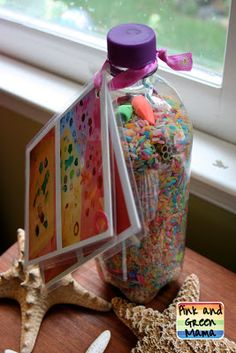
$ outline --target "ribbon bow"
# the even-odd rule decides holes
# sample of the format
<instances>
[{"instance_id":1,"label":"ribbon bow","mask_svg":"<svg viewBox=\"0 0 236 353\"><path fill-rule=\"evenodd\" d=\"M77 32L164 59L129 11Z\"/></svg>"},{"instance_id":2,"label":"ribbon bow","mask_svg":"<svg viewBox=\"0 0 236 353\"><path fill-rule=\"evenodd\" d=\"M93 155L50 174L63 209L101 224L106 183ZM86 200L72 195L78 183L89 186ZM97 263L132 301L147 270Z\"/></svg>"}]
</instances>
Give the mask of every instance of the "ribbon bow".
<instances>
[{"instance_id":1,"label":"ribbon bow","mask_svg":"<svg viewBox=\"0 0 236 353\"><path fill-rule=\"evenodd\" d=\"M165 62L168 66L174 70L179 71L190 71L192 68L192 53L188 52L188 53L179 54L175 55L167 55L167 49L158 49L157 52L156 59L151 63L140 69L128 69L119 73L109 81L108 86L111 91L119 89L125 88L134 84L141 79L147 76L157 69L158 65L158 58ZM102 77L105 70L111 66L109 60L106 60L102 67L94 76L94 84L96 88L100 88L102 83Z\"/></svg>"}]
</instances>

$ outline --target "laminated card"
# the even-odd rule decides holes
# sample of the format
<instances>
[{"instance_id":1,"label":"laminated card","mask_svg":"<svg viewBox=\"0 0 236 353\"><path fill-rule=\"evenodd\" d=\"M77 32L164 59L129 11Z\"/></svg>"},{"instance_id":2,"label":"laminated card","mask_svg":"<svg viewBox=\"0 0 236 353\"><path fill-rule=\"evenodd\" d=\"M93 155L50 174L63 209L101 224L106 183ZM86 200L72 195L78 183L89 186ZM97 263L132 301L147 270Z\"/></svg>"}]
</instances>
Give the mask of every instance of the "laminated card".
<instances>
[{"instance_id":1,"label":"laminated card","mask_svg":"<svg viewBox=\"0 0 236 353\"><path fill-rule=\"evenodd\" d=\"M75 269L80 265L104 251L109 250L108 256L119 250L125 240L138 233L143 230L138 211L137 201L131 186L131 180L132 176L129 175L127 166L125 161L118 129L110 95L106 85L103 85L101 93L102 106L108 118L109 124L110 155L111 159L110 161L112 189L113 211L114 236L101 241L86 245L78 249L67 254L60 255L40 263L41 270L47 287L53 286L61 277Z\"/></svg>"},{"instance_id":2,"label":"laminated card","mask_svg":"<svg viewBox=\"0 0 236 353\"><path fill-rule=\"evenodd\" d=\"M26 186L25 215L26 241L25 248L27 263L38 263L42 261L84 246L113 236L113 225L109 155L108 126L107 117L100 103L100 99L93 85L89 84L79 98L66 110L61 114L51 119L49 123L43 128L27 147L26 152Z\"/></svg>"}]
</instances>

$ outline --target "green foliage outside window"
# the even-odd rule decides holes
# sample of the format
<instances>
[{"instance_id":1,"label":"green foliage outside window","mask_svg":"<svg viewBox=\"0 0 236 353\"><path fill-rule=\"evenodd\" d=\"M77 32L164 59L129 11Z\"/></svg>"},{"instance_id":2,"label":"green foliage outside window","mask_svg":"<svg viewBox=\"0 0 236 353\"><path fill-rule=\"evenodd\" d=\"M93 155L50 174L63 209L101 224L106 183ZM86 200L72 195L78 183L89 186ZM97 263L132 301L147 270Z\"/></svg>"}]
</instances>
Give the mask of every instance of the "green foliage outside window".
<instances>
[{"instance_id":1,"label":"green foliage outside window","mask_svg":"<svg viewBox=\"0 0 236 353\"><path fill-rule=\"evenodd\" d=\"M159 47L167 47L169 51L175 53L187 51L192 51L195 64L211 71L221 73L223 68L225 46L227 34L230 0L138 0L73 0L75 1L67 0L0 0L0 6L16 11L20 11L24 14L49 21L78 30L95 34L99 36L104 36L111 27L119 23L132 22L136 22L145 23L153 27L157 34Z\"/></svg>"}]
</instances>

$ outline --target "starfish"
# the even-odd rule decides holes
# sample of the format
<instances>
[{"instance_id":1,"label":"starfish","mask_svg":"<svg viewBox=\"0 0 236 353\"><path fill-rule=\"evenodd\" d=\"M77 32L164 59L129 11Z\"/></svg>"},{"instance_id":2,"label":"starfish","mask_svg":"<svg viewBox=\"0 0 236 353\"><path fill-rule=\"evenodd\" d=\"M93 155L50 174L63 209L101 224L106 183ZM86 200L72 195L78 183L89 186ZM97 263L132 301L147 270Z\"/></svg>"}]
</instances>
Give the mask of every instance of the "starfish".
<instances>
[{"instance_id":1,"label":"starfish","mask_svg":"<svg viewBox=\"0 0 236 353\"><path fill-rule=\"evenodd\" d=\"M0 274L0 298L9 298L14 299L19 302L21 309L21 330L20 353L31 353L34 347L37 336L43 319L46 313L53 305L60 304L73 304L100 311L109 311L111 307L110 303L83 288L71 275L67 275L59 281L57 288L49 292L44 284L38 265L32 265L24 268L24 243L25 235L23 230L19 228L18 235L19 259L15 261L9 269L5 272Z\"/></svg>"},{"instance_id":2,"label":"starfish","mask_svg":"<svg viewBox=\"0 0 236 353\"><path fill-rule=\"evenodd\" d=\"M181 340L176 337L176 304L179 302L193 302L199 301L200 291L198 277L193 274L187 277L177 296L167 309L162 312L141 306L136 306L135 304L129 303L125 300L120 298L113 298L111 303L116 314L134 333L137 336L138 340L136 347L131 350L131 353L204 353L236 353L236 343L225 338L218 340Z\"/></svg>"}]
</instances>

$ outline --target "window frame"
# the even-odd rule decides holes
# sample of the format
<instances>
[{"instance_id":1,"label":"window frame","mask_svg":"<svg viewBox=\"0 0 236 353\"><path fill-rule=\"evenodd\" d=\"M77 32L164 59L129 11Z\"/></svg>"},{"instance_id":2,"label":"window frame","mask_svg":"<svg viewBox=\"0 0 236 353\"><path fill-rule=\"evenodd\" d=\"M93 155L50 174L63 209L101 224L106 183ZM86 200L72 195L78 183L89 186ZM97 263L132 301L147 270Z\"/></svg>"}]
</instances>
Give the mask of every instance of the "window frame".
<instances>
[{"instance_id":1,"label":"window frame","mask_svg":"<svg viewBox=\"0 0 236 353\"><path fill-rule=\"evenodd\" d=\"M1 53L79 83L83 83L89 80L100 67L106 58L105 41L88 35L81 32L76 32L76 38L71 36L72 31L52 25L48 24L41 28L41 21L33 19L32 21L25 21L24 16L13 16L7 11L0 11L0 51ZM175 72L170 70L163 65L159 64L159 72L160 76L170 82L181 96L193 122L194 127L210 134L226 140L232 143L236 143L236 128L234 112L234 103L235 99L234 88L234 84L236 81L236 50L235 46L236 20L236 1L231 1L231 9L230 13L228 35L226 47L225 64L221 86L216 80L212 80L206 75L200 75L194 69L192 74L184 74Z\"/></svg>"}]
</instances>

